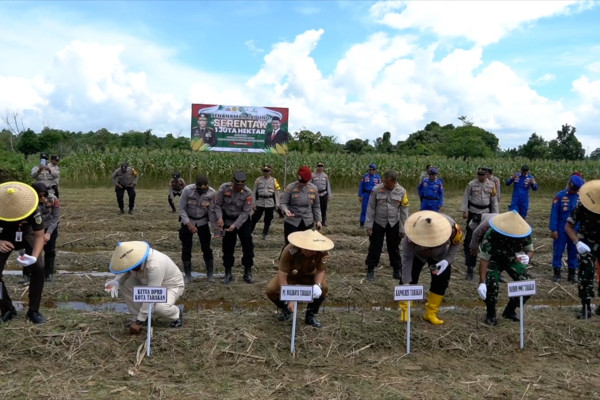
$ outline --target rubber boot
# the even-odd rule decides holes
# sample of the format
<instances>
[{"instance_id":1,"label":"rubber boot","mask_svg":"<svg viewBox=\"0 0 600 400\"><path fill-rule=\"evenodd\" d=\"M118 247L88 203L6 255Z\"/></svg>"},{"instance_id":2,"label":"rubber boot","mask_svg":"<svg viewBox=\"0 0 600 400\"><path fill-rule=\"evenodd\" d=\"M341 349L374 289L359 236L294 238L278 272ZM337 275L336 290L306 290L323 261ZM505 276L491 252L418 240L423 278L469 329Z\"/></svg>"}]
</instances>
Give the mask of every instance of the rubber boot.
<instances>
[{"instance_id":1,"label":"rubber boot","mask_svg":"<svg viewBox=\"0 0 600 400\"><path fill-rule=\"evenodd\" d=\"M53 280L55 258L51 257L48 257L44 259L45 263L45 281L48 282L52 282Z\"/></svg>"},{"instance_id":2,"label":"rubber boot","mask_svg":"<svg viewBox=\"0 0 600 400\"><path fill-rule=\"evenodd\" d=\"M393 279L396 279L401 280L401 267L399 266L393 268Z\"/></svg>"},{"instance_id":3,"label":"rubber boot","mask_svg":"<svg viewBox=\"0 0 600 400\"><path fill-rule=\"evenodd\" d=\"M316 328L321 328L322 324L314 317L318 312L321 305L325 299L325 296L322 296L317 299L313 300L313 302L308 304L307 306L305 318L305 324L310 325Z\"/></svg>"},{"instance_id":4,"label":"rubber boot","mask_svg":"<svg viewBox=\"0 0 600 400\"><path fill-rule=\"evenodd\" d=\"M168 201L172 211L173 214L174 212L175 214L176 210L175 206L171 198L168 195Z\"/></svg>"},{"instance_id":5,"label":"rubber boot","mask_svg":"<svg viewBox=\"0 0 600 400\"><path fill-rule=\"evenodd\" d=\"M496 309L496 305L491 303L486 303L486 318L485 323L488 325L493 326L497 325Z\"/></svg>"},{"instance_id":6,"label":"rubber boot","mask_svg":"<svg viewBox=\"0 0 600 400\"><path fill-rule=\"evenodd\" d=\"M368 266L367 269L366 280L371 281L373 281L375 278L374 267L372 267Z\"/></svg>"},{"instance_id":7,"label":"rubber boot","mask_svg":"<svg viewBox=\"0 0 600 400\"><path fill-rule=\"evenodd\" d=\"M473 281L474 267L471 266L467 266L466 280L469 281Z\"/></svg>"},{"instance_id":8,"label":"rubber boot","mask_svg":"<svg viewBox=\"0 0 600 400\"><path fill-rule=\"evenodd\" d=\"M407 301L399 301L398 303L400 311L399 320L401 322L408 322L408 314L409 316L408 310L408 306L409 302ZM413 303L414 302L410 301L411 309Z\"/></svg>"},{"instance_id":9,"label":"rubber boot","mask_svg":"<svg viewBox=\"0 0 600 400\"><path fill-rule=\"evenodd\" d=\"M591 307L591 303L590 299L583 299L581 300L582 308L581 312L577 314L577 318L580 319L590 319L592 316Z\"/></svg>"},{"instance_id":10,"label":"rubber boot","mask_svg":"<svg viewBox=\"0 0 600 400\"><path fill-rule=\"evenodd\" d=\"M252 274L252 266L244 266L244 272L243 279L246 283L250 284L254 283L253 277Z\"/></svg>"},{"instance_id":11,"label":"rubber boot","mask_svg":"<svg viewBox=\"0 0 600 400\"><path fill-rule=\"evenodd\" d=\"M209 261L205 261L206 267L207 282L214 282L214 265L213 260L207 260Z\"/></svg>"},{"instance_id":12,"label":"rubber boot","mask_svg":"<svg viewBox=\"0 0 600 400\"><path fill-rule=\"evenodd\" d=\"M576 269L569 268L568 271L568 282L573 284L577 283L576 276L575 278L576 270Z\"/></svg>"},{"instance_id":13,"label":"rubber boot","mask_svg":"<svg viewBox=\"0 0 600 400\"><path fill-rule=\"evenodd\" d=\"M437 318L438 311L443 299L443 296L430 292L428 296L428 300L425 306L426 311L423 319L435 325L439 325L444 323L444 321Z\"/></svg>"},{"instance_id":14,"label":"rubber boot","mask_svg":"<svg viewBox=\"0 0 600 400\"><path fill-rule=\"evenodd\" d=\"M520 320L515 311L519 304L519 302L518 298L511 298L507 304L502 314L502 317L516 322L520 321Z\"/></svg>"},{"instance_id":15,"label":"rubber boot","mask_svg":"<svg viewBox=\"0 0 600 400\"><path fill-rule=\"evenodd\" d=\"M286 321L290 319L292 313L289 311L287 303L280 300L272 300L272 301L277 307L279 311L277 318L280 321Z\"/></svg>"},{"instance_id":16,"label":"rubber boot","mask_svg":"<svg viewBox=\"0 0 600 400\"><path fill-rule=\"evenodd\" d=\"M190 284L192 281L192 277L191 273L192 269L192 265L191 261L185 261L183 262L184 268L184 283L186 284Z\"/></svg>"},{"instance_id":17,"label":"rubber boot","mask_svg":"<svg viewBox=\"0 0 600 400\"><path fill-rule=\"evenodd\" d=\"M560 283L561 281L561 268L554 268L553 282Z\"/></svg>"},{"instance_id":18,"label":"rubber boot","mask_svg":"<svg viewBox=\"0 0 600 400\"><path fill-rule=\"evenodd\" d=\"M225 274L222 281L223 284L228 285L233 280L232 273L232 267L225 267Z\"/></svg>"}]
</instances>

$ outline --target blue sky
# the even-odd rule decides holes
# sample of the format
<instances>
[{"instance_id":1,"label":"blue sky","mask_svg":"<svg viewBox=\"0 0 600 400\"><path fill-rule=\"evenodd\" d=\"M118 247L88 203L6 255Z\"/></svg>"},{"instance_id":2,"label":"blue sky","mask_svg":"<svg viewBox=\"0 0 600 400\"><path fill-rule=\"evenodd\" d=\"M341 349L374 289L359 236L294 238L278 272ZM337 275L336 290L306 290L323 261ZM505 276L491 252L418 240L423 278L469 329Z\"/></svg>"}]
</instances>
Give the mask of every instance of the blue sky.
<instances>
[{"instance_id":1,"label":"blue sky","mask_svg":"<svg viewBox=\"0 0 600 400\"><path fill-rule=\"evenodd\" d=\"M564 123L577 127L577 136L588 152L600 147L600 4L596 1L456 1L212 1L194 2L128 1L0 2L0 116L17 112L28 129L41 130L44 126L84 132L105 128L115 132L152 129L155 134L189 135L191 103L289 107L291 133L305 128L338 138L340 144L354 138L373 140L390 130L394 144L433 121L458 125L461 114L498 136L502 149L524 144L533 132L551 141Z\"/></svg>"}]
</instances>

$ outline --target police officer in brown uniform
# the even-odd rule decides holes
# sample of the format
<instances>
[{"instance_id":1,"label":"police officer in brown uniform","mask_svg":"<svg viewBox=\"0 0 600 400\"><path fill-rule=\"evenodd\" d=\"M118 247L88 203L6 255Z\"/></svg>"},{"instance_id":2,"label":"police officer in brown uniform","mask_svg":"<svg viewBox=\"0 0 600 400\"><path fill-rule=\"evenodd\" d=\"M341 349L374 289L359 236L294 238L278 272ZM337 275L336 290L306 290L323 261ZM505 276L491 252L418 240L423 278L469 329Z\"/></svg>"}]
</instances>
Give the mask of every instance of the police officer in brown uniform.
<instances>
[{"instance_id":1,"label":"police officer in brown uniform","mask_svg":"<svg viewBox=\"0 0 600 400\"><path fill-rule=\"evenodd\" d=\"M133 214L136 196L135 187L137 185L139 177L137 171L126 162L123 162L118 169L114 171L111 177L114 185L118 204L120 210L120 214L124 214L124 192L127 191L129 203L129 214Z\"/></svg>"},{"instance_id":2,"label":"police officer in brown uniform","mask_svg":"<svg viewBox=\"0 0 600 400\"><path fill-rule=\"evenodd\" d=\"M45 279L50 282L53 281L54 268L56 255L56 242L58 235L58 228L60 220L60 203L58 198L49 192L45 185L40 182L35 182L32 186L37 192L39 199L39 212L41 213L44 227L44 261Z\"/></svg>"},{"instance_id":3,"label":"police officer in brown uniform","mask_svg":"<svg viewBox=\"0 0 600 400\"><path fill-rule=\"evenodd\" d=\"M279 261L279 268L276 276L271 279L266 288L266 296L280 309L279 321L288 320L293 310L293 303L288 304L280 300L281 285L313 285L313 302L308 304L304 323L319 328L323 325L315 317L328 292L328 287L325 279L327 262L329 257L328 253L334 246L332 241L315 230L308 230L295 232L289 235L289 243L284 249Z\"/></svg>"},{"instance_id":4,"label":"police officer in brown uniform","mask_svg":"<svg viewBox=\"0 0 600 400\"><path fill-rule=\"evenodd\" d=\"M246 185L247 174L242 171L235 171L233 181L222 184L219 188L214 198L214 205L213 210L218 228L224 229L224 235L222 239L223 263L225 270L225 275L223 279L223 284L229 284L232 280L232 269L235 261L234 252L238 236L242 246L242 263L244 270L243 280L247 283L253 283L252 271L254 254L254 247L251 232L250 212L252 208L253 200L252 191Z\"/></svg>"},{"instance_id":5,"label":"police officer in brown uniform","mask_svg":"<svg viewBox=\"0 0 600 400\"><path fill-rule=\"evenodd\" d=\"M168 201L173 213L175 213L176 209L173 201L176 196L181 196L183 190L186 185L185 180L181 176L181 172L178 171L174 173L172 178L169 183L170 191L169 189Z\"/></svg>"},{"instance_id":6,"label":"police officer in brown uniform","mask_svg":"<svg viewBox=\"0 0 600 400\"><path fill-rule=\"evenodd\" d=\"M290 184L286 187L280 201L280 210L285 214L284 225L284 238L286 246L289 243L288 238L289 234L297 231L301 231L312 228L314 224L318 230L322 228L321 218L320 203L318 199L318 190L316 186L309 181L312 179L312 172L308 166L302 166L298 171L298 181Z\"/></svg>"},{"instance_id":7,"label":"police officer in brown uniform","mask_svg":"<svg viewBox=\"0 0 600 400\"><path fill-rule=\"evenodd\" d=\"M43 153L40 156L40 164L33 167L31 173L32 178L34 178L36 182L40 182L44 183L50 192L58 197L58 183L60 175L60 171L58 165L58 156L51 156L51 163L47 154Z\"/></svg>"},{"instance_id":8,"label":"police officer in brown uniform","mask_svg":"<svg viewBox=\"0 0 600 400\"><path fill-rule=\"evenodd\" d=\"M316 171L312 173L312 179L311 181L317 188L319 196L322 224L323 226L327 226L327 215L328 203L332 196L332 191L329 177L324 171L324 165L321 161L316 164Z\"/></svg>"},{"instance_id":9,"label":"police officer in brown uniform","mask_svg":"<svg viewBox=\"0 0 600 400\"><path fill-rule=\"evenodd\" d=\"M483 213L498 213L498 201L496 188L494 183L487 178L488 173L487 168L479 168L477 172L477 178L469 182L465 190L462 202L461 209L463 213L463 219L467 219L467 223L466 237L464 243L465 262L467 267L466 280L473 281L473 271L477 261L476 257L471 255L470 244L473 230L471 227L479 224ZM474 224L470 224L473 220Z\"/></svg>"},{"instance_id":10,"label":"police officer in brown uniform","mask_svg":"<svg viewBox=\"0 0 600 400\"><path fill-rule=\"evenodd\" d=\"M2 274L7 261L13 250L24 250L23 254L17 257L17 263L28 268L31 276L29 288L29 308L26 315L28 320L36 324L43 323L47 320L39 311L44 284L44 267L41 255L44 244L44 229L42 217L38 210L39 200L36 191L30 186L20 182L7 182L0 185L0 282L2 289L2 298L0 302L0 322L6 322L15 317L17 313L13 305L7 289L2 279Z\"/></svg>"},{"instance_id":11,"label":"police officer in brown uniform","mask_svg":"<svg viewBox=\"0 0 600 400\"><path fill-rule=\"evenodd\" d=\"M379 262L383 246L384 237L387 241L387 248L391 266L393 270L394 279L400 279L402 266L399 245L404 233L404 224L408 216L408 208L409 204L406 190L397 182L398 175L396 171L390 170L384 174L382 183L374 187L369 199L365 223L370 243L367 257L365 261L367 269L366 280L375 280L374 270Z\"/></svg>"},{"instance_id":12,"label":"police officer in brown uniform","mask_svg":"<svg viewBox=\"0 0 600 400\"><path fill-rule=\"evenodd\" d=\"M263 239L266 239L274 216L274 211L276 207L279 207L279 200L281 188L278 181L271 176L272 170L271 165L264 165L262 170L263 176L259 177L255 180L254 189L255 202L253 207L254 211L251 218L252 232L254 231L256 225L264 213Z\"/></svg>"},{"instance_id":13,"label":"police officer in brown uniform","mask_svg":"<svg viewBox=\"0 0 600 400\"><path fill-rule=\"evenodd\" d=\"M192 267L192 251L194 234L198 235L206 268L207 277L207 281L214 282L213 274L214 266L213 251L211 247L211 238L210 225L215 225L214 214L210 211L216 191L209 184L208 177L201 175L196 178L196 183L188 185L183 189L180 200L180 209L179 213L181 225L179 232L179 237L182 243L182 253L181 255L184 268L184 279L186 284L191 283L192 279L191 273Z\"/></svg>"}]
</instances>

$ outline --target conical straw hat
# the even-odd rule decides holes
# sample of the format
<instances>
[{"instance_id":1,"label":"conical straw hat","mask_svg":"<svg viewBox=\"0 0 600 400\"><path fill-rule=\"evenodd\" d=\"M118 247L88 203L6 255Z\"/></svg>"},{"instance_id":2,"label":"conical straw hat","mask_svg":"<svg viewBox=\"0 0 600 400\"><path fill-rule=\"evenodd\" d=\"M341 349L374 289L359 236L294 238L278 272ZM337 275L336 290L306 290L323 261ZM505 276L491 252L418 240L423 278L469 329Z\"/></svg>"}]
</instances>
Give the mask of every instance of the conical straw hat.
<instances>
[{"instance_id":1,"label":"conical straw hat","mask_svg":"<svg viewBox=\"0 0 600 400\"><path fill-rule=\"evenodd\" d=\"M579 198L584 207L593 213L600 214L600 180L591 180L583 185L579 190Z\"/></svg>"},{"instance_id":2,"label":"conical straw hat","mask_svg":"<svg viewBox=\"0 0 600 400\"><path fill-rule=\"evenodd\" d=\"M295 232L291 233L288 237L288 241L297 247L308 250L317 251L326 251L330 250L334 247L334 243L330 239L326 237L316 230L309 229L309 230Z\"/></svg>"},{"instance_id":3,"label":"conical straw hat","mask_svg":"<svg viewBox=\"0 0 600 400\"><path fill-rule=\"evenodd\" d=\"M416 212L409 216L405 223L404 227L406 236L414 243L420 246L427 247L437 247L448 241L452 233L452 227L449 220L444 215L437 212L424 210Z\"/></svg>"},{"instance_id":4,"label":"conical straw hat","mask_svg":"<svg viewBox=\"0 0 600 400\"><path fill-rule=\"evenodd\" d=\"M496 215L490 219L490 226L496 231L508 237L520 238L525 237L531 234L532 229L528 223L515 211L510 211Z\"/></svg>"},{"instance_id":5,"label":"conical straw hat","mask_svg":"<svg viewBox=\"0 0 600 400\"><path fill-rule=\"evenodd\" d=\"M109 267L110 271L117 274L129 271L141 265L147 258L150 251L150 247L148 243L143 241L131 241L127 242L119 242L116 247L113 253Z\"/></svg>"},{"instance_id":6,"label":"conical straw hat","mask_svg":"<svg viewBox=\"0 0 600 400\"><path fill-rule=\"evenodd\" d=\"M0 185L0 220L12 222L23 220L34 212L37 208L39 203L39 199L35 190L30 186L24 183L18 182L7 182Z\"/></svg>"}]
</instances>

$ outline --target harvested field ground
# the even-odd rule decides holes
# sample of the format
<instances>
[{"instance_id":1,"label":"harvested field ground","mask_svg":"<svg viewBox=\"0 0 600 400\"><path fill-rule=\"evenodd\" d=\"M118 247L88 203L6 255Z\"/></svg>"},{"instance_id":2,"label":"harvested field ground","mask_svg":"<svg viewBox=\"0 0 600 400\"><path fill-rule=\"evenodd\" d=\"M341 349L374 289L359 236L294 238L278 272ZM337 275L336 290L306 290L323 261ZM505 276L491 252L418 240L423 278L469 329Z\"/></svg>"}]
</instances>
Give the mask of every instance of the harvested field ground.
<instances>
[{"instance_id":1,"label":"harvested field ground","mask_svg":"<svg viewBox=\"0 0 600 400\"><path fill-rule=\"evenodd\" d=\"M424 303L416 303L412 311L411 354L406 354L406 325L399 322L392 291L397 282L391 278L387 255L383 255L374 282L366 282L364 264L368 243L366 232L358 227L359 204L355 193L336 193L330 204L328 227L323 230L336 243L328 269L330 294L319 317L324 327L318 330L303 324L304 306L300 306L295 355L290 354L291 323L276 322L275 308L265 297L263 288L276 271L275 261L283 243L282 220L275 219L269 239L261 240L259 222L255 236L255 284L249 285L241 281L241 267L234 268L235 282L228 286L208 282L198 274L181 299L186 309L183 329L169 329L165 320L155 322L151 357L143 357L145 336L130 336L125 327L130 318L102 289L107 278L91 272L106 272L111 253L118 241L146 240L181 266L177 214L170 213L166 190L138 190L138 204L135 215L118 216L114 192L108 188L91 189L61 189L62 215L55 280L45 286L42 310L49 322L37 327L26 321L22 310L16 320L0 325L0 399L42 398L53 399L141 398L264 399L462 399L466 398L513 399L588 399L600 397L600 317L583 322L575 318L579 303L575 285L552 283L551 258L552 245L547 227L552 193L533 192L529 221L534 229L534 243L538 251L529 268L538 285L538 293L525 307L525 349L519 348L519 324L500 318L496 328L484 325L485 305L477 296L477 283L464 281L465 270L462 253L454 263L450 286L439 315L446 323L438 327L422 321ZM18 269L12 257L4 278L14 300L27 302L26 288L19 285ZM448 194L446 211L464 225L459 209L462 191ZM220 243L214 239L216 273L222 274ZM200 249L194 247L194 272L204 272ZM501 286L499 313L506 302L506 285ZM501 211L507 210L509 192L501 199ZM419 283L428 288L429 276L424 272ZM411 196L412 211L417 210L417 197Z\"/></svg>"}]
</instances>

